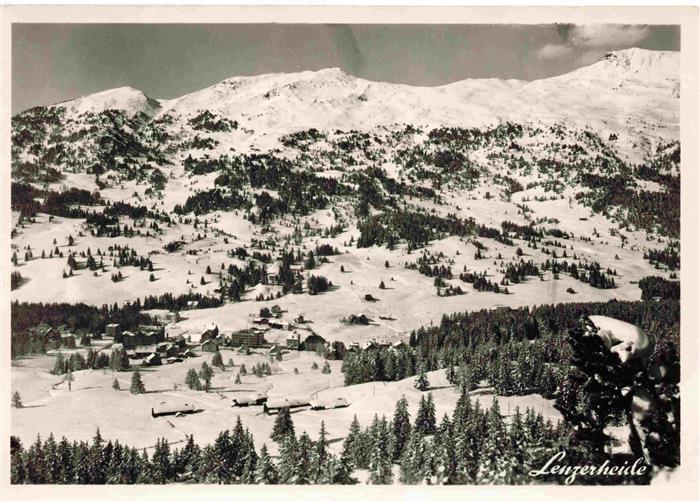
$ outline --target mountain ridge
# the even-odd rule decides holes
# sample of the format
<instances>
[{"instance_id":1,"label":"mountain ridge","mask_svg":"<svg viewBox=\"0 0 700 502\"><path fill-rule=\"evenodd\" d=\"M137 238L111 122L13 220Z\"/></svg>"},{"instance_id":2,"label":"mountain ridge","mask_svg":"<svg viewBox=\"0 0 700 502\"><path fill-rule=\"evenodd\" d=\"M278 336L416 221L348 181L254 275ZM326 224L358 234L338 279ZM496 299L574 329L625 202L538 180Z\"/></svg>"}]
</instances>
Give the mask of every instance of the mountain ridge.
<instances>
[{"instance_id":1,"label":"mountain ridge","mask_svg":"<svg viewBox=\"0 0 700 502\"><path fill-rule=\"evenodd\" d=\"M335 99L353 97L360 99L366 96L366 91L383 92L395 91L410 96L417 96L427 101L437 96L454 93L451 97L458 100L466 97L479 98L485 87L500 92L516 92L541 87L547 83L574 78L583 78L590 74L593 79L601 81L605 76L616 78L635 75L644 69L653 82L678 80L679 53L670 51L655 51L634 48L609 53L596 62L561 75L530 81L515 79L487 78L465 79L438 86L416 86L376 81L356 77L337 67L289 73L270 73L253 76L232 76L213 85L172 99L154 99L141 90L128 86L109 89L49 106L76 110L79 114L88 111L97 112L112 108L120 109L130 113L144 112L149 116L160 116L167 113L192 112L191 105L205 106L210 93L216 98L226 98L233 101L257 98L270 99L279 96L298 99L309 98L299 92L306 90L318 93L336 91L329 98ZM663 75L657 76L652 69L661 68ZM611 69L617 70L618 75L609 75ZM179 105L186 110L178 110Z\"/></svg>"}]
</instances>

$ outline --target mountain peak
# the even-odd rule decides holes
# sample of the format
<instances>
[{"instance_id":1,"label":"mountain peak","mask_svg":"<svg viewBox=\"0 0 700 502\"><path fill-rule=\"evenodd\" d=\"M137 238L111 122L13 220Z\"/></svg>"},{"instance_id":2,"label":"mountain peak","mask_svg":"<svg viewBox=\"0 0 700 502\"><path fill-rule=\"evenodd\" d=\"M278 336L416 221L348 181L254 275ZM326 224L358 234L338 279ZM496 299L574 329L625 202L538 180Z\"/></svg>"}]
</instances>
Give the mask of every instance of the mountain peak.
<instances>
[{"instance_id":1,"label":"mountain peak","mask_svg":"<svg viewBox=\"0 0 700 502\"><path fill-rule=\"evenodd\" d=\"M643 70L648 71L660 69L660 67L671 65L677 67L678 63L679 53L671 51L659 51L636 48L621 50L608 53L602 58L602 62L627 70L635 72Z\"/></svg>"},{"instance_id":2,"label":"mountain peak","mask_svg":"<svg viewBox=\"0 0 700 502\"><path fill-rule=\"evenodd\" d=\"M106 90L85 96L69 101L59 103L53 106L61 107L78 114L87 113L98 113L110 109L114 109L126 112L128 114L144 113L151 116L156 112L160 105L157 101L149 97L142 91L130 86L125 86Z\"/></svg>"}]
</instances>

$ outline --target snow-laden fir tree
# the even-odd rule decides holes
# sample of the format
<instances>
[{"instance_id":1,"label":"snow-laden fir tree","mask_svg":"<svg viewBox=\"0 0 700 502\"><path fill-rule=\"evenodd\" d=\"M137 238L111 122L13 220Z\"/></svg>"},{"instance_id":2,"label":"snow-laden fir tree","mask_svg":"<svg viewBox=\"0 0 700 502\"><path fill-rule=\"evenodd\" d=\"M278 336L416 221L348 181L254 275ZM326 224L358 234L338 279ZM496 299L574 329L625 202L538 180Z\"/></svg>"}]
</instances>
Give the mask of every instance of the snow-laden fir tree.
<instances>
[{"instance_id":1,"label":"snow-laden fir tree","mask_svg":"<svg viewBox=\"0 0 700 502\"><path fill-rule=\"evenodd\" d=\"M268 451L267 446L263 443L256 467L256 471L255 475L256 479L259 484L277 484L278 480L278 476L276 467Z\"/></svg>"},{"instance_id":2,"label":"snow-laden fir tree","mask_svg":"<svg viewBox=\"0 0 700 502\"><path fill-rule=\"evenodd\" d=\"M399 460L406 444L410 436L411 428L410 415L408 409L408 402L405 396L402 395L401 399L397 402L392 423L393 429L392 460L395 462Z\"/></svg>"},{"instance_id":3,"label":"snow-laden fir tree","mask_svg":"<svg viewBox=\"0 0 700 502\"><path fill-rule=\"evenodd\" d=\"M287 407L282 407L279 411L276 417L272 432L270 437L274 441L279 443L281 441L288 435L294 435L294 425L291 416L290 409Z\"/></svg>"},{"instance_id":4,"label":"snow-laden fir tree","mask_svg":"<svg viewBox=\"0 0 700 502\"><path fill-rule=\"evenodd\" d=\"M132 375L130 390L131 394L144 394L146 391L144 384L142 380L141 375L137 368Z\"/></svg>"}]
</instances>

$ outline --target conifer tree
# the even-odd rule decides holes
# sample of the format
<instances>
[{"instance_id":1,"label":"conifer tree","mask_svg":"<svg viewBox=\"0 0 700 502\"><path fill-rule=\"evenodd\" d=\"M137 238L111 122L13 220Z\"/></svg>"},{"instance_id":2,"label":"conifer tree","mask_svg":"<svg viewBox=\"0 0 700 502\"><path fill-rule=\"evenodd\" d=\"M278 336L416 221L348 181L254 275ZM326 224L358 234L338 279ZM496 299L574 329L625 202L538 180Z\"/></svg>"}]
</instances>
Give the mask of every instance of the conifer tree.
<instances>
[{"instance_id":1,"label":"conifer tree","mask_svg":"<svg viewBox=\"0 0 700 502\"><path fill-rule=\"evenodd\" d=\"M315 444L312 467L312 479L314 483L322 483L329 458L329 454L327 448L327 434L324 421L322 421L318 439Z\"/></svg>"},{"instance_id":2,"label":"conifer tree","mask_svg":"<svg viewBox=\"0 0 700 502\"><path fill-rule=\"evenodd\" d=\"M436 422L434 402L433 403L432 393L428 393L428 397L422 396L417 413L414 427L421 435L429 435L434 433L436 428Z\"/></svg>"},{"instance_id":3,"label":"conifer tree","mask_svg":"<svg viewBox=\"0 0 700 502\"><path fill-rule=\"evenodd\" d=\"M16 408L23 408L23 404L21 398L21 397L18 391L15 391L12 396L12 406Z\"/></svg>"},{"instance_id":4,"label":"conifer tree","mask_svg":"<svg viewBox=\"0 0 700 502\"><path fill-rule=\"evenodd\" d=\"M371 434L373 444L370 455L370 482L373 484L391 484L393 478L391 456L391 435L389 426L384 416L380 422L377 418L375 414L375 425L373 425L374 430Z\"/></svg>"},{"instance_id":5,"label":"conifer tree","mask_svg":"<svg viewBox=\"0 0 700 502\"><path fill-rule=\"evenodd\" d=\"M425 439L420 430L414 428L410 438L402 454L400 465L400 482L406 484L419 484L424 480L427 474L427 457Z\"/></svg>"},{"instance_id":6,"label":"conifer tree","mask_svg":"<svg viewBox=\"0 0 700 502\"><path fill-rule=\"evenodd\" d=\"M280 409L277 415L271 436L270 436L272 440L279 443L281 441L288 435L294 435L294 425L291 416L290 410L287 406Z\"/></svg>"},{"instance_id":7,"label":"conifer tree","mask_svg":"<svg viewBox=\"0 0 700 502\"><path fill-rule=\"evenodd\" d=\"M131 394L145 394L146 390L142 380L141 375L137 368L132 375L130 390Z\"/></svg>"},{"instance_id":8,"label":"conifer tree","mask_svg":"<svg viewBox=\"0 0 700 502\"><path fill-rule=\"evenodd\" d=\"M224 366L223 359L221 354L219 350L217 349L212 358L212 360L211 365L215 367L221 368L223 370Z\"/></svg>"},{"instance_id":9,"label":"conifer tree","mask_svg":"<svg viewBox=\"0 0 700 502\"><path fill-rule=\"evenodd\" d=\"M270 456L266 445L263 443L256 467L256 471L255 476L258 483L263 484L277 484L278 478L277 470Z\"/></svg>"},{"instance_id":10,"label":"conifer tree","mask_svg":"<svg viewBox=\"0 0 700 502\"><path fill-rule=\"evenodd\" d=\"M351 476L354 469L353 461L344 448L335 464L334 475L331 483L334 484L347 485L354 484L358 481Z\"/></svg>"},{"instance_id":11,"label":"conifer tree","mask_svg":"<svg viewBox=\"0 0 700 502\"><path fill-rule=\"evenodd\" d=\"M310 484L312 480L312 469L313 443L307 434L304 431L300 436L297 445L297 462L295 470L294 479L294 484Z\"/></svg>"},{"instance_id":12,"label":"conifer tree","mask_svg":"<svg viewBox=\"0 0 700 502\"><path fill-rule=\"evenodd\" d=\"M120 389L120 384L117 378L115 377L113 380L112 384L112 388L116 391L119 391Z\"/></svg>"},{"instance_id":13,"label":"conifer tree","mask_svg":"<svg viewBox=\"0 0 700 502\"><path fill-rule=\"evenodd\" d=\"M392 422L393 428L393 438L392 447L393 445L392 458L394 462L398 461L409 438L411 433L411 428L410 415L408 409L408 402L405 396L402 395L401 399L397 402Z\"/></svg>"},{"instance_id":14,"label":"conifer tree","mask_svg":"<svg viewBox=\"0 0 700 502\"><path fill-rule=\"evenodd\" d=\"M205 362L203 362L200 370L199 375L200 379L204 381L204 387L203 385L204 390L208 392L211 386L211 380L213 376L213 371L209 365Z\"/></svg>"},{"instance_id":15,"label":"conifer tree","mask_svg":"<svg viewBox=\"0 0 700 502\"><path fill-rule=\"evenodd\" d=\"M426 374L425 365L421 364L420 370L415 382L415 388L423 392L429 388L430 384Z\"/></svg>"},{"instance_id":16,"label":"conifer tree","mask_svg":"<svg viewBox=\"0 0 700 502\"><path fill-rule=\"evenodd\" d=\"M297 468L298 460L297 442L294 434L287 434L281 438L279 456L278 471L279 479L279 483L284 484L293 484L295 481L295 476Z\"/></svg>"},{"instance_id":17,"label":"conifer tree","mask_svg":"<svg viewBox=\"0 0 700 502\"><path fill-rule=\"evenodd\" d=\"M201 383L198 374L194 368L190 368L186 374L185 383L189 389L194 390L201 390Z\"/></svg>"},{"instance_id":18,"label":"conifer tree","mask_svg":"<svg viewBox=\"0 0 700 502\"><path fill-rule=\"evenodd\" d=\"M478 484L514 484L517 462L511 454L508 434L502 418L499 404L495 396L492 406L488 413L487 423L488 429L482 452L480 456L480 463L476 478Z\"/></svg>"}]
</instances>

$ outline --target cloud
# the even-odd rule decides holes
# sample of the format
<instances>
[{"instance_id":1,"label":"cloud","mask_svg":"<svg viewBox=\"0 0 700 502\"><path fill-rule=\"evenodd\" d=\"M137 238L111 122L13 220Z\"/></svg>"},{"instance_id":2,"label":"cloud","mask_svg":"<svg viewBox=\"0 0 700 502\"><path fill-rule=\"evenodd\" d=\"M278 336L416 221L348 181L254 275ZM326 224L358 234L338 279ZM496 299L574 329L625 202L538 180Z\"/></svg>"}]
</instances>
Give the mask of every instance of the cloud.
<instances>
[{"instance_id":1,"label":"cloud","mask_svg":"<svg viewBox=\"0 0 700 502\"><path fill-rule=\"evenodd\" d=\"M650 31L648 26L642 25L592 24L588 25L558 25L557 30L563 41L559 44L546 44L537 51L536 56L541 59L556 59L568 55L576 49L592 50L598 51L604 48L608 50L617 50L634 46L649 36Z\"/></svg>"},{"instance_id":2,"label":"cloud","mask_svg":"<svg viewBox=\"0 0 700 502\"><path fill-rule=\"evenodd\" d=\"M541 59L555 59L561 57L570 53L573 49L567 45L547 44L537 51L537 57Z\"/></svg>"},{"instance_id":3,"label":"cloud","mask_svg":"<svg viewBox=\"0 0 700 502\"><path fill-rule=\"evenodd\" d=\"M642 25L625 25L596 24L592 25L585 25L575 26L568 34L569 42L574 45L589 48L596 48L614 46L628 46L636 44L646 38L649 34L649 27Z\"/></svg>"}]
</instances>

